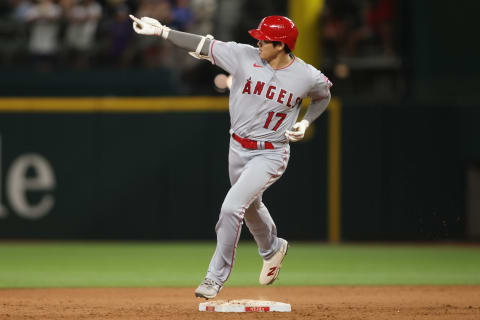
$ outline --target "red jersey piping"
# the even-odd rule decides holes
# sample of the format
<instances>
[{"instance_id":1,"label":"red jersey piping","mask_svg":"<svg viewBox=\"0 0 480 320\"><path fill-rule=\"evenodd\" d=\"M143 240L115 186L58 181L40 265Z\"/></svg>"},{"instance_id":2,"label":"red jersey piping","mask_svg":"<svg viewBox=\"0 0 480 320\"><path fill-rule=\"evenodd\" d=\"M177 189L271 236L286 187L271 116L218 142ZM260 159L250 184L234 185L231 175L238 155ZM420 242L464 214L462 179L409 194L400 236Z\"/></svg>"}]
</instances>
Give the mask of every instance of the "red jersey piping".
<instances>
[{"instance_id":1,"label":"red jersey piping","mask_svg":"<svg viewBox=\"0 0 480 320\"><path fill-rule=\"evenodd\" d=\"M291 62L286 66L276 69L273 70L280 70L288 68L291 64L292 65L295 60L296 57L294 55L293 58Z\"/></svg>"},{"instance_id":2,"label":"red jersey piping","mask_svg":"<svg viewBox=\"0 0 480 320\"><path fill-rule=\"evenodd\" d=\"M213 60L213 62L216 66L216 62L213 54L213 45L215 42L215 40L213 40L211 44L210 53Z\"/></svg>"}]
</instances>

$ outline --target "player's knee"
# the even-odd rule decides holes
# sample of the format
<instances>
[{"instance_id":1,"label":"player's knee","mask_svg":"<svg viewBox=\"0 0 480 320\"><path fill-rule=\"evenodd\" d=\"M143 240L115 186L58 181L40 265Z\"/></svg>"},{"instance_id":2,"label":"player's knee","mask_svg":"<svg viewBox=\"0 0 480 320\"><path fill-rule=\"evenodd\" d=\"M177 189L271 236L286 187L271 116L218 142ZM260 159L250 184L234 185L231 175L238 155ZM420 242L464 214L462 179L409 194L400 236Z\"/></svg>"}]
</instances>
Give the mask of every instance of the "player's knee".
<instances>
[{"instance_id":1,"label":"player's knee","mask_svg":"<svg viewBox=\"0 0 480 320\"><path fill-rule=\"evenodd\" d=\"M232 203L223 203L221 210L221 216L234 216L238 218L243 218L245 211L245 210L242 206Z\"/></svg>"}]
</instances>

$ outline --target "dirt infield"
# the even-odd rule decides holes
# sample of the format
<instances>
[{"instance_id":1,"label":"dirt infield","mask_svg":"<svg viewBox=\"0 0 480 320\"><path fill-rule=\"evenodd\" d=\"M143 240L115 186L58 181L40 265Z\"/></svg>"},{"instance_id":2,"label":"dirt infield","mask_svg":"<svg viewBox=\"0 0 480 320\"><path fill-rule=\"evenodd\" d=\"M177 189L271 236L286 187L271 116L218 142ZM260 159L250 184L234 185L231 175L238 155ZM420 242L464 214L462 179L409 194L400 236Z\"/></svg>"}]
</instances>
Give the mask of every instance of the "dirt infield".
<instances>
[{"instance_id":1,"label":"dirt infield","mask_svg":"<svg viewBox=\"0 0 480 320\"><path fill-rule=\"evenodd\" d=\"M376 319L480 319L480 286L392 286L376 287L360 286L344 287L305 287L225 288L217 298L222 299L256 299L286 302L292 305L292 313L262 313L232 314L205 312L198 312L198 304L204 300L193 298L193 288L118 288L96 289L0 289L0 319L187 319Z\"/></svg>"}]
</instances>

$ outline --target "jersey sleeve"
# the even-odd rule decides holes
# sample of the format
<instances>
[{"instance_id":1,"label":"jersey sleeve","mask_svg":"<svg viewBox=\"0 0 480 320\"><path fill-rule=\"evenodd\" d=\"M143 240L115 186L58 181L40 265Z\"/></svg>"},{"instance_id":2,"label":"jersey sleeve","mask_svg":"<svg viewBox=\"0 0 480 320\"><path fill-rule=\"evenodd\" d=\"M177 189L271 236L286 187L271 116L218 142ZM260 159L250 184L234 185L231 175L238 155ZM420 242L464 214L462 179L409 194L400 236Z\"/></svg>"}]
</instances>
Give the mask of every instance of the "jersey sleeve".
<instances>
[{"instance_id":1,"label":"jersey sleeve","mask_svg":"<svg viewBox=\"0 0 480 320\"><path fill-rule=\"evenodd\" d=\"M242 60L242 55L243 57L245 49L250 46L235 43L237 42L225 42L214 40L210 44L209 53L212 63L218 66L226 71L231 74L234 74Z\"/></svg>"},{"instance_id":2,"label":"jersey sleeve","mask_svg":"<svg viewBox=\"0 0 480 320\"><path fill-rule=\"evenodd\" d=\"M308 94L312 99L312 103L318 101L325 99L330 97L330 88L333 84L323 73L311 66L310 67L311 74L312 76L312 80L313 84Z\"/></svg>"}]
</instances>

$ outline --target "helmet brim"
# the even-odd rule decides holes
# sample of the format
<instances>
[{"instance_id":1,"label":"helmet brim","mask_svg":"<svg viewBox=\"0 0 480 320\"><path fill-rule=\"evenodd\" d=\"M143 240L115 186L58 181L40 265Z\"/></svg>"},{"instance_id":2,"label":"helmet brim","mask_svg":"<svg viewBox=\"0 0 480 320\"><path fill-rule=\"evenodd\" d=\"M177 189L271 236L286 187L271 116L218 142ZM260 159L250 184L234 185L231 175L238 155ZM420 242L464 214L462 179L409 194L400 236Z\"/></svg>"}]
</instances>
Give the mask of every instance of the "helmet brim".
<instances>
[{"instance_id":1,"label":"helmet brim","mask_svg":"<svg viewBox=\"0 0 480 320\"><path fill-rule=\"evenodd\" d=\"M251 36L255 39L257 40L261 40L274 41L271 39L260 30L256 29L252 29L248 31Z\"/></svg>"}]
</instances>

